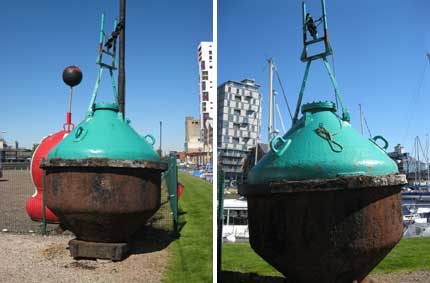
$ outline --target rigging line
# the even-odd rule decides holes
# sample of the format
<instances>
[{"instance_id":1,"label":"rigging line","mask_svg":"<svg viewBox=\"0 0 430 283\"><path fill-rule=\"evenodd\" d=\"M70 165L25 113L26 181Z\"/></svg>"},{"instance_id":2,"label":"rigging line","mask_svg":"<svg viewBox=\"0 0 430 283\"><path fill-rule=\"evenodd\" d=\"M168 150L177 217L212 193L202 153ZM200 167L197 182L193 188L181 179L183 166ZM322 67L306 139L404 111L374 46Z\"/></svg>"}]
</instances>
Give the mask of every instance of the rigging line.
<instances>
[{"instance_id":1,"label":"rigging line","mask_svg":"<svg viewBox=\"0 0 430 283\"><path fill-rule=\"evenodd\" d=\"M417 138L418 142L418 144L420 148L424 158L427 160L427 157L424 151L420 140L418 136L418 140Z\"/></svg>"},{"instance_id":2,"label":"rigging line","mask_svg":"<svg viewBox=\"0 0 430 283\"><path fill-rule=\"evenodd\" d=\"M278 72L275 64L275 68L274 68L276 76L282 91L284 99L287 105L288 111L291 119L293 119L291 110L288 102L287 97L285 93L285 91L282 83Z\"/></svg>"},{"instance_id":3,"label":"rigging line","mask_svg":"<svg viewBox=\"0 0 430 283\"><path fill-rule=\"evenodd\" d=\"M366 118L365 119L364 115L363 113L363 117L365 124L365 125L370 137L372 138L372 135L369 128Z\"/></svg>"},{"instance_id":4,"label":"rigging line","mask_svg":"<svg viewBox=\"0 0 430 283\"><path fill-rule=\"evenodd\" d=\"M419 85L418 92L412 92L412 93L409 105L410 105L409 109L411 109L415 101L416 102L417 101L421 93L425 77L429 64L427 61L424 67ZM402 143L404 143L406 139L409 132L410 127L413 114L412 115L408 115L407 123L405 133L402 139Z\"/></svg>"},{"instance_id":5,"label":"rigging line","mask_svg":"<svg viewBox=\"0 0 430 283\"><path fill-rule=\"evenodd\" d=\"M429 140L428 134L426 134L426 157L428 161L429 155L429 142L428 144Z\"/></svg>"},{"instance_id":6,"label":"rigging line","mask_svg":"<svg viewBox=\"0 0 430 283\"><path fill-rule=\"evenodd\" d=\"M277 103L275 104L276 108L279 118L282 128L284 133L286 133L286 129L283 121L282 116L280 112L278 104Z\"/></svg>"}]
</instances>

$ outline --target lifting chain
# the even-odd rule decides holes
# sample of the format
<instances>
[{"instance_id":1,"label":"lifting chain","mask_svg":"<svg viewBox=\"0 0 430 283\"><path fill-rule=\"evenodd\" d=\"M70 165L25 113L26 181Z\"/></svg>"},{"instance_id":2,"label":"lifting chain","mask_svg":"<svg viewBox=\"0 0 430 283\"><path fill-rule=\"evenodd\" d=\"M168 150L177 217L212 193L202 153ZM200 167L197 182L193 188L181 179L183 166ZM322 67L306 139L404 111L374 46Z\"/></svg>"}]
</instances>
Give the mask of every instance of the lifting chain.
<instances>
[{"instance_id":1,"label":"lifting chain","mask_svg":"<svg viewBox=\"0 0 430 283\"><path fill-rule=\"evenodd\" d=\"M321 123L318 128L315 130L318 135L324 139L326 139L327 140L329 144L331 149L335 152L339 152L338 153L343 151L343 146L337 142L333 140L333 136ZM338 148L337 150L335 147L335 146Z\"/></svg>"}]
</instances>

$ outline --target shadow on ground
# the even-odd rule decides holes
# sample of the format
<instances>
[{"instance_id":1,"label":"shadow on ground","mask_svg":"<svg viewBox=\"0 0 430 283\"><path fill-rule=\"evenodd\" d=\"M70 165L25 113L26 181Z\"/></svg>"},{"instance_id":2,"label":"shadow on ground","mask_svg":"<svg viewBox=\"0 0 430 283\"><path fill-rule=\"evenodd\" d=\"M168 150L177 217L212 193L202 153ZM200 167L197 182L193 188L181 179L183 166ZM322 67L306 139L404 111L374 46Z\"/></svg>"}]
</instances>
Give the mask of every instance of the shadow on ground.
<instances>
[{"instance_id":1,"label":"shadow on ground","mask_svg":"<svg viewBox=\"0 0 430 283\"><path fill-rule=\"evenodd\" d=\"M287 283L286 279L284 277L270 276L264 276L253 273L245 273L229 271L222 271L221 274L221 281L219 282L226 283L242 283L240 282L247 283Z\"/></svg>"},{"instance_id":2,"label":"shadow on ground","mask_svg":"<svg viewBox=\"0 0 430 283\"><path fill-rule=\"evenodd\" d=\"M179 234L172 231L157 228L147 225L140 229L133 237L130 242L130 254L137 254L148 253L162 250L166 248L173 241L179 238Z\"/></svg>"},{"instance_id":3,"label":"shadow on ground","mask_svg":"<svg viewBox=\"0 0 430 283\"><path fill-rule=\"evenodd\" d=\"M180 233L183 228L186 224L186 221L179 221L176 233L173 229L168 229L156 227L153 224L153 222L161 221L155 216L144 226L136 232L130 242L130 254L137 254L148 253L162 250L168 247L170 243L180 238ZM182 215L186 214L186 212L180 211L179 214Z\"/></svg>"}]
</instances>

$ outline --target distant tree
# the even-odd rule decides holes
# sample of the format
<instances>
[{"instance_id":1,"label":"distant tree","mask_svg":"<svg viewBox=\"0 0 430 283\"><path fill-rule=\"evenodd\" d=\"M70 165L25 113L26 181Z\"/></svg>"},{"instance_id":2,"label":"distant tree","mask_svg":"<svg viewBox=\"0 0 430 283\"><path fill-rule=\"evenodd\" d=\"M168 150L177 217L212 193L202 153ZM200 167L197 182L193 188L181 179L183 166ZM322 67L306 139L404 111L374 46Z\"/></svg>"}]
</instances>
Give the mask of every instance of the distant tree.
<instances>
[{"instance_id":1,"label":"distant tree","mask_svg":"<svg viewBox=\"0 0 430 283\"><path fill-rule=\"evenodd\" d=\"M34 152L39 145L38 143L35 144L34 143L31 151L33 156Z\"/></svg>"}]
</instances>

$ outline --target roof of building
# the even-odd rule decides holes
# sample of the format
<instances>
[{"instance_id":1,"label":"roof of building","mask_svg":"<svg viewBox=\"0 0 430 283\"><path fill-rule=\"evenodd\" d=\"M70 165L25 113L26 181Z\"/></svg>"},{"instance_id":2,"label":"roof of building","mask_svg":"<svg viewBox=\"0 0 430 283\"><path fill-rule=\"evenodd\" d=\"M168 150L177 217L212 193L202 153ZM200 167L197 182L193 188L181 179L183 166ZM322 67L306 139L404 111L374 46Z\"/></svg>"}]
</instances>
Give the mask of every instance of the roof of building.
<instances>
[{"instance_id":1,"label":"roof of building","mask_svg":"<svg viewBox=\"0 0 430 283\"><path fill-rule=\"evenodd\" d=\"M241 81L229 80L225 82L218 86L219 89L227 84L234 84L242 86L246 86L254 88L257 90L259 89L260 85L256 83L254 79L250 79L246 78Z\"/></svg>"}]
</instances>

